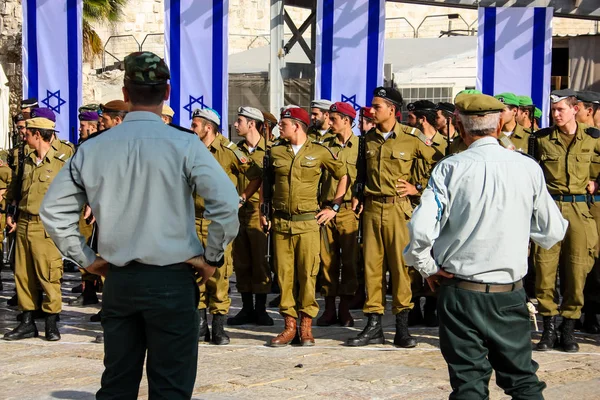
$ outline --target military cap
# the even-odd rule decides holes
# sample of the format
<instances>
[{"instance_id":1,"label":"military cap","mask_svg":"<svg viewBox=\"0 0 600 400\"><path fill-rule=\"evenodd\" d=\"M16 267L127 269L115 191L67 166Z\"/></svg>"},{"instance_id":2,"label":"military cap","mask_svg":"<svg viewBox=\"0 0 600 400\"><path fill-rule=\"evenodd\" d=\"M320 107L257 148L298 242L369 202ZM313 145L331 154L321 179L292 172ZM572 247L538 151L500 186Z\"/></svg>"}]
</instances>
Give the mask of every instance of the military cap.
<instances>
[{"instance_id":1,"label":"military cap","mask_svg":"<svg viewBox=\"0 0 600 400\"><path fill-rule=\"evenodd\" d=\"M262 111L264 121L267 122L268 122L272 125L276 125L278 122L275 116L269 112L265 111Z\"/></svg>"},{"instance_id":2,"label":"military cap","mask_svg":"<svg viewBox=\"0 0 600 400\"><path fill-rule=\"evenodd\" d=\"M280 119L288 118L296 120L302 122L306 125L310 125L310 119L309 115L307 111L299 107L290 107L282 110L281 114Z\"/></svg>"},{"instance_id":3,"label":"military cap","mask_svg":"<svg viewBox=\"0 0 600 400\"><path fill-rule=\"evenodd\" d=\"M99 120L99 116L97 112L91 111L82 111L84 112L80 112L78 117L80 121L97 121Z\"/></svg>"},{"instance_id":4,"label":"military cap","mask_svg":"<svg viewBox=\"0 0 600 400\"><path fill-rule=\"evenodd\" d=\"M577 91L576 94L577 99L582 102L589 103L600 104L600 93L591 91Z\"/></svg>"},{"instance_id":5,"label":"military cap","mask_svg":"<svg viewBox=\"0 0 600 400\"><path fill-rule=\"evenodd\" d=\"M403 99L401 94L396 88L377 87L373 93L373 97L377 97L382 98L391 102L395 104L400 107L403 103Z\"/></svg>"},{"instance_id":6,"label":"military cap","mask_svg":"<svg viewBox=\"0 0 600 400\"><path fill-rule=\"evenodd\" d=\"M542 113L541 109L540 109L536 107L535 106L534 117L535 118L541 118L542 114Z\"/></svg>"},{"instance_id":7,"label":"military cap","mask_svg":"<svg viewBox=\"0 0 600 400\"><path fill-rule=\"evenodd\" d=\"M325 111L329 111L330 107L334 103L330 101L325 99L318 99L320 100L316 100L312 101L310 107L320 109Z\"/></svg>"},{"instance_id":8,"label":"military cap","mask_svg":"<svg viewBox=\"0 0 600 400\"><path fill-rule=\"evenodd\" d=\"M437 104L437 109L451 114L454 113L455 109L455 105L451 103L447 102L440 102L438 103Z\"/></svg>"},{"instance_id":9,"label":"military cap","mask_svg":"<svg viewBox=\"0 0 600 400\"><path fill-rule=\"evenodd\" d=\"M478 90L474 89L465 89L460 91L459 91L455 97L455 98L462 94L482 94L482 92Z\"/></svg>"},{"instance_id":10,"label":"military cap","mask_svg":"<svg viewBox=\"0 0 600 400\"><path fill-rule=\"evenodd\" d=\"M353 106L347 103L343 102L337 102L333 104L332 104L329 110L330 112L334 112L339 113L345 115L349 117L353 120L356 118L356 111Z\"/></svg>"},{"instance_id":11,"label":"military cap","mask_svg":"<svg viewBox=\"0 0 600 400\"><path fill-rule=\"evenodd\" d=\"M192 116L192 118L202 118L214 123L218 126L220 126L221 121L219 113L213 109L206 107L208 108L199 109L199 108L194 110Z\"/></svg>"},{"instance_id":12,"label":"military cap","mask_svg":"<svg viewBox=\"0 0 600 400\"><path fill-rule=\"evenodd\" d=\"M455 104L457 109L464 115L484 115L492 113L498 113L505 109L505 104L494 97L482 94L462 94L457 96Z\"/></svg>"},{"instance_id":13,"label":"military cap","mask_svg":"<svg viewBox=\"0 0 600 400\"><path fill-rule=\"evenodd\" d=\"M100 104L92 103L84 105L80 107L79 106L78 112L80 113L85 111L89 111L98 112L100 109Z\"/></svg>"},{"instance_id":14,"label":"military cap","mask_svg":"<svg viewBox=\"0 0 600 400\"><path fill-rule=\"evenodd\" d=\"M13 122L16 123L20 121L24 121L25 119L24 115L21 113L17 113L13 118Z\"/></svg>"},{"instance_id":15,"label":"military cap","mask_svg":"<svg viewBox=\"0 0 600 400\"><path fill-rule=\"evenodd\" d=\"M174 117L175 112L174 111L169 105L163 103L162 114L163 115L171 117L171 118Z\"/></svg>"},{"instance_id":16,"label":"military cap","mask_svg":"<svg viewBox=\"0 0 600 400\"><path fill-rule=\"evenodd\" d=\"M363 118L367 119L372 120L374 117L371 111L371 107L361 107L361 108L360 112Z\"/></svg>"},{"instance_id":17,"label":"military cap","mask_svg":"<svg viewBox=\"0 0 600 400\"><path fill-rule=\"evenodd\" d=\"M125 102L122 100L113 100L111 101L110 101L105 104L100 104L100 108L101 112L114 112L129 111L129 104Z\"/></svg>"},{"instance_id":18,"label":"military cap","mask_svg":"<svg viewBox=\"0 0 600 400\"><path fill-rule=\"evenodd\" d=\"M506 92L495 95L494 97L501 102L506 105L510 106L514 106L518 107L519 105L519 101L518 97L514 94L509 92Z\"/></svg>"},{"instance_id":19,"label":"military cap","mask_svg":"<svg viewBox=\"0 0 600 400\"><path fill-rule=\"evenodd\" d=\"M238 115L243 116L250 119L262 122L264 122L264 117L261 111L256 108L252 107L245 107L243 106L238 108Z\"/></svg>"},{"instance_id":20,"label":"military cap","mask_svg":"<svg viewBox=\"0 0 600 400\"><path fill-rule=\"evenodd\" d=\"M523 95L521 96L517 96L517 98L519 102L519 107L530 107L534 105L531 97Z\"/></svg>"},{"instance_id":21,"label":"military cap","mask_svg":"<svg viewBox=\"0 0 600 400\"><path fill-rule=\"evenodd\" d=\"M31 118L45 118L51 120L52 122L56 122L56 117L53 111L49 108L34 108L31 112Z\"/></svg>"},{"instance_id":22,"label":"military cap","mask_svg":"<svg viewBox=\"0 0 600 400\"><path fill-rule=\"evenodd\" d=\"M29 129L40 129L55 130L55 123L49 119L42 117L33 117L35 118L28 119L26 122L26 128Z\"/></svg>"},{"instance_id":23,"label":"military cap","mask_svg":"<svg viewBox=\"0 0 600 400\"><path fill-rule=\"evenodd\" d=\"M563 89L561 90L556 90L552 91L550 95L550 99L552 103L556 103L569 97L576 97L577 93L571 89Z\"/></svg>"},{"instance_id":24,"label":"military cap","mask_svg":"<svg viewBox=\"0 0 600 400\"><path fill-rule=\"evenodd\" d=\"M125 57L124 61L125 71L124 80L134 83L144 85L165 84L170 77L169 69L162 58L151 52L145 52L134 52Z\"/></svg>"},{"instance_id":25,"label":"military cap","mask_svg":"<svg viewBox=\"0 0 600 400\"><path fill-rule=\"evenodd\" d=\"M22 100L21 104L21 108L23 109L28 108L33 108L38 107L38 100L35 98L28 98L30 99L26 99Z\"/></svg>"},{"instance_id":26,"label":"military cap","mask_svg":"<svg viewBox=\"0 0 600 400\"><path fill-rule=\"evenodd\" d=\"M417 111L432 111L437 110L437 109L436 105L432 102L427 100L418 100L418 101L411 103L407 104L407 109L412 112Z\"/></svg>"}]
</instances>

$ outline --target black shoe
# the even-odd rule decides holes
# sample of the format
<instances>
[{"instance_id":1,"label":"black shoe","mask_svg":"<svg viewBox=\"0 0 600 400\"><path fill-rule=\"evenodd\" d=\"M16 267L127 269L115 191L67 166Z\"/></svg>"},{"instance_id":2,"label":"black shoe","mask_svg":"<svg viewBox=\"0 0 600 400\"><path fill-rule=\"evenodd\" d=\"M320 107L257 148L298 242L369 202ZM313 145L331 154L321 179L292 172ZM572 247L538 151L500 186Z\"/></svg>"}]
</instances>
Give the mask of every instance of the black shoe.
<instances>
[{"instance_id":1,"label":"black shoe","mask_svg":"<svg viewBox=\"0 0 600 400\"><path fill-rule=\"evenodd\" d=\"M57 320L58 314L48 314L46 318L45 330L45 334L46 340L51 341L57 341L61 339L61 336L57 324Z\"/></svg>"},{"instance_id":2,"label":"black shoe","mask_svg":"<svg viewBox=\"0 0 600 400\"><path fill-rule=\"evenodd\" d=\"M199 312L199 341L210 342L210 331L208 326L207 317L207 310L205 309L200 309Z\"/></svg>"},{"instance_id":3,"label":"black shoe","mask_svg":"<svg viewBox=\"0 0 600 400\"><path fill-rule=\"evenodd\" d=\"M600 333L600 324L598 320L597 314L587 312L584 316L582 325L581 330L587 333L592 334L596 334Z\"/></svg>"},{"instance_id":4,"label":"black shoe","mask_svg":"<svg viewBox=\"0 0 600 400\"><path fill-rule=\"evenodd\" d=\"M555 325L556 321L556 317L550 316L543 316L543 331L542 336L540 340L536 345L536 351L548 351L553 349L557 346L558 338Z\"/></svg>"},{"instance_id":5,"label":"black shoe","mask_svg":"<svg viewBox=\"0 0 600 400\"><path fill-rule=\"evenodd\" d=\"M411 348L416 347L417 343L416 339L410 335L408 328L408 318L409 310L404 310L396 315L396 331L394 339L394 345L404 348Z\"/></svg>"},{"instance_id":6,"label":"black shoe","mask_svg":"<svg viewBox=\"0 0 600 400\"><path fill-rule=\"evenodd\" d=\"M230 339L224 330L224 324L226 320L226 315L218 314L214 314L212 322L212 334L211 343L217 345L226 345L230 343Z\"/></svg>"},{"instance_id":7,"label":"black shoe","mask_svg":"<svg viewBox=\"0 0 600 400\"><path fill-rule=\"evenodd\" d=\"M254 324L256 321L256 315L254 310L253 297L252 293L243 293L241 294L243 306L239 313L234 316L227 319L227 325L237 326L240 325Z\"/></svg>"},{"instance_id":8,"label":"black shoe","mask_svg":"<svg viewBox=\"0 0 600 400\"><path fill-rule=\"evenodd\" d=\"M413 309L410 310L408 316L408 326L414 326L423 325L424 321L422 312L421 307L420 297L416 297L412 299L414 305Z\"/></svg>"},{"instance_id":9,"label":"black shoe","mask_svg":"<svg viewBox=\"0 0 600 400\"><path fill-rule=\"evenodd\" d=\"M18 298L17 294L15 294L8 300L7 301L7 305L13 307L18 305Z\"/></svg>"},{"instance_id":10,"label":"black shoe","mask_svg":"<svg viewBox=\"0 0 600 400\"><path fill-rule=\"evenodd\" d=\"M23 339L27 338L38 337L39 334L34 320L32 311L24 311L23 314L23 320L16 328L9 332L4 335L4 340L14 341Z\"/></svg>"},{"instance_id":11,"label":"black shoe","mask_svg":"<svg viewBox=\"0 0 600 400\"><path fill-rule=\"evenodd\" d=\"M95 314L90 317L90 321L93 322L101 322L102 318L102 309Z\"/></svg>"},{"instance_id":12,"label":"black shoe","mask_svg":"<svg viewBox=\"0 0 600 400\"><path fill-rule=\"evenodd\" d=\"M71 289L71 292L74 293L82 293L83 291L83 284L79 284Z\"/></svg>"},{"instance_id":13,"label":"black shoe","mask_svg":"<svg viewBox=\"0 0 600 400\"><path fill-rule=\"evenodd\" d=\"M256 324L260 326L274 326L274 321L269 315L266 310L266 306L267 294L255 294L255 310L254 310L256 317Z\"/></svg>"},{"instance_id":14,"label":"black shoe","mask_svg":"<svg viewBox=\"0 0 600 400\"><path fill-rule=\"evenodd\" d=\"M579 352L579 347L576 341L573 333L576 320L574 319L563 318L563 321L561 327L560 341L560 345L565 352Z\"/></svg>"},{"instance_id":15,"label":"black shoe","mask_svg":"<svg viewBox=\"0 0 600 400\"><path fill-rule=\"evenodd\" d=\"M430 327L435 327L439 326L439 323L437 313L437 299L434 297L428 296L425 303L423 317L424 322L425 326Z\"/></svg>"},{"instance_id":16,"label":"black shoe","mask_svg":"<svg viewBox=\"0 0 600 400\"><path fill-rule=\"evenodd\" d=\"M383 331L381 323L382 318L382 314L365 314L368 318L367 323L365 327L362 332L358 334L355 338L351 338L347 339L346 345L352 347L361 346L365 346L369 344L384 344L385 340Z\"/></svg>"},{"instance_id":17,"label":"black shoe","mask_svg":"<svg viewBox=\"0 0 600 400\"><path fill-rule=\"evenodd\" d=\"M268 306L271 308L278 308L280 304L281 300L281 295L278 295L272 300L268 303Z\"/></svg>"},{"instance_id":18,"label":"black shoe","mask_svg":"<svg viewBox=\"0 0 600 400\"><path fill-rule=\"evenodd\" d=\"M69 306L83 306L87 305L98 304L99 302L95 289L91 282L88 282L84 287L82 294L75 299L69 301Z\"/></svg>"}]
</instances>

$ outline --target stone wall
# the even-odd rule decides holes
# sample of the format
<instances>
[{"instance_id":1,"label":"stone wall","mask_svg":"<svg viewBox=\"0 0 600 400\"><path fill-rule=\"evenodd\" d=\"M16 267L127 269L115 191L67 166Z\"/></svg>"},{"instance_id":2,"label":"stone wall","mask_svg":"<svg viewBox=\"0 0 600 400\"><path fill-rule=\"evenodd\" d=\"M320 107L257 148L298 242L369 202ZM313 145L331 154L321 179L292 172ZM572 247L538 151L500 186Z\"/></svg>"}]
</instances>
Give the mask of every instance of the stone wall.
<instances>
[{"instance_id":1,"label":"stone wall","mask_svg":"<svg viewBox=\"0 0 600 400\"><path fill-rule=\"evenodd\" d=\"M0 0L0 63L8 79L8 85L10 89L10 94L11 116L16 109L16 106L19 102L21 98L21 22L22 19L21 4L19 0Z\"/></svg>"}]
</instances>

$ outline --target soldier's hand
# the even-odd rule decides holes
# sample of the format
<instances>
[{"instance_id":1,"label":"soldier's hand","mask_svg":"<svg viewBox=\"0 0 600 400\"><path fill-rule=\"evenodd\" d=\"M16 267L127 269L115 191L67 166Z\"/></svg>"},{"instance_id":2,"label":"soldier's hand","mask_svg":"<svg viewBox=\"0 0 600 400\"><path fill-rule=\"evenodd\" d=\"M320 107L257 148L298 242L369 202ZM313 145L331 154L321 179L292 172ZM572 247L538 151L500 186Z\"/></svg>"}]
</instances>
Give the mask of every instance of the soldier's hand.
<instances>
[{"instance_id":1,"label":"soldier's hand","mask_svg":"<svg viewBox=\"0 0 600 400\"><path fill-rule=\"evenodd\" d=\"M10 215L8 215L7 218L7 224L10 228L9 233L13 233L16 229L17 228L17 224L14 221L12 216Z\"/></svg>"},{"instance_id":2,"label":"soldier's hand","mask_svg":"<svg viewBox=\"0 0 600 400\"><path fill-rule=\"evenodd\" d=\"M440 268L436 274L429 276L426 280L430 288L433 292L436 292L438 287L441 285L441 281L445 278L450 279L454 277L454 275L447 272Z\"/></svg>"},{"instance_id":3,"label":"soldier's hand","mask_svg":"<svg viewBox=\"0 0 600 400\"><path fill-rule=\"evenodd\" d=\"M314 217L316 218L319 225L326 225L329 221L335 217L337 213L333 210L329 208L326 208L322 210Z\"/></svg>"},{"instance_id":4,"label":"soldier's hand","mask_svg":"<svg viewBox=\"0 0 600 400\"><path fill-rule=\"evenodd\" d=\"M588 194L589 193L593 195L598 191L599 186L597 182L595 181L589 181L587 187Z\"/></svg>"},{"instance_id":5,"label":"soldier's hand","mask_svg":"<svg viewBox=\"0 0 600 400\"><path fill-rule=\"evenodd\" d=\"M363 209L363 205L361 203L359 206L359 202L357 198L352 198L351 202L352 210L358 215L360 215L362 213Z\"/></svg>"},{"instance_id":6,"label":"soldier's hand","mask_svg":"<svg viewBox=\"0 0 600 400\"><path fill-rule=\"evenodd\" d=\"M85 269L87 272L104 277L107 275L109 268L109 263L101 257L97 257L93 263Z\"/></svg>"},{"instance_id":7,"label":"soldier's hand","mask_svg":"<svg viewBox=\"0 0 600 400\"><path fill-rule=\"evenodd\" d=\"M215 273L217 268L209 265L206 262L203 255L201 255L189 259L185 262L192 266L197 273L201 280L196 283L200 286L207 282Z\"/></svg>"},{"instance_id":8,"label":"soldier's hand","mask_svg":"<svg viewBox=\"0 0 600 400\"><path fill-rule=\"evenodd\" d=\"M396 186L396 190L400 197L404 197L410 195L414 195L418 194L418 191L415 186L411 184L405 180L401 179L398 179L398 183Z\"/></svg>"},{"instance_id":9,"label":"soldier's hand","mask_svg":"<svg viewBox=\"0 0 600 400\"><path fill-rule=\"evenodd\" d=\"M271 228L271 222L269 221L267 221L266 217L263 215L261 215L260 220L261 226L267 233Z\"/></svg>"},{"instance_id":10,"label":"soldier's hand","mask_svg":"<svg viewBox=\"0 0 600 400\"><path fill-rule=\"evenodd\" d=\"M84 219L85 219L87 224L90 225L94 223L95 222L95 218L92 214L92 210L90 206L88 205L86 205L84 209Z\"/></svg>"}]
</instances>

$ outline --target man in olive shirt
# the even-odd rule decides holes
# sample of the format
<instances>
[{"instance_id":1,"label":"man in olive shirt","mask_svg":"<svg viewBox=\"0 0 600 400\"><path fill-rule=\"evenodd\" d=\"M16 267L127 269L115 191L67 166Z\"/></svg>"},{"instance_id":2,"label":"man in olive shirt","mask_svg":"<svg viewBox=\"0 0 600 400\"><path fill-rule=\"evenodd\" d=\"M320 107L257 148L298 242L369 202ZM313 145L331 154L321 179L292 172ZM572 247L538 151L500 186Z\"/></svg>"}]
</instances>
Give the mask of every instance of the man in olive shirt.
<instances>
[{"instance_id":1,"label":"man in olive shirt","mask_svg":"<svg viewBox=\"0 0 600 400\"><path fill-rule=\"evenodd\" d=\"M311 141L315 141L321 144L327 139L336 136L331 131L329 116L329 109L333 103L329 100L322 99L318 100L311 101L311 111L310 118L311 124L307 132L308 137Z\"/></svg>"},{"instance_id":2,"label":"man in olive shirt","mask_svg":"<svg viewBox=\"0 0 600 400\"><path fill-rule=\"evenodd\" d=\"M260 188L262 173L261 168L237 148L235 144L219 133L220 117L215 110L208 108L194 110L191 127L196 134L225 171L233 184L237 187L240 175L245 175L249 182L238 197L240 206ZM200 299L198 307L200 311L200 340L209 341L214 344L225 345L229 343L230 339L224 330L224 326L231 302L228 294L229 290L229 278L233 272L232 253L232 243L225 250L225 265L210 278L200 289ZM203 243L206 239L210 221L205 215L205 209L204 200L199 194L195 196L196 215L196 228L198 236ZM207 309L213 316L211 337L207 321Z\"/></svg>"},{"instance_id":3,"label":"man in olive shirt","mask_svg":"<svg viewBox=\"0 0 600 400\"><path fill-rule=\"evenodd\" d=\"M48 236L42 224L39 214L42 201L50 184L67 160L63 153L59 155L51 145L51 141L54 134L55 124L49 119L37 117L27 120L25 139L28 145L33 151L26 157L23 167L21 193L15 193L19 189L16 180L12 182L8 199L12 204L11 210L8 214L7 221L11 233L17 229L15 280L19 303L19 307L23 312L22 320L18 327L3 336L5 340L17 340L38 336L38 331L33 318L33 312L37 307L39 294L37 285L40 285L45 295L41 308L46 314L45 336L48 341L60 340L60 333L57 326L57 318L62 308L60 282L63 272L61 255L52 240ZM19 219L15 221L15 206L19 209ZM19 204L14 199L20 195Z\"/></svg>"},{"instance_id":4,"label":"man in olive shirt","mask_svg":"<svg viewBox=\"0 0 600 400\"><path fill-rule=\"evenodd\" d=\"M335 215L334 206L319 211L319 207L317 195L323 169L327 169L339 181L333 202L338 208L348 187L347 167L333 155L329 149L308 139L306 131L309 120L308 112L300 108L287 108L282 111L279 128L282 140L272 148L273 197L272 202L274 211L272 223L275 267L281 291L280 311L285 321L285 330L270 341L271 346L277 347L289 344L297 334L297 318L300 317L300 344L304 346L314 346L314 339L312 335L312 319L318 314L318 306L315 295L315 286L320 264L320 238L319 225L327 224ZM262 217L262 225L267 226L267 221Z\"/></svg>"},{"instance_id":5,"label":"man in olive shirt","mask_svg":"<svg viewBox=\"0 0 600 400\"><path fill-rule=\"evenodd\" d=\"M577 100L573 91L567 89L552 92L551 97L554 126L536 132L536 142L533 154L540 163L544 173L548 190L558 206L563 216L569 223L565 239L547 250L536 245L534 255L534 262L536 273L535 291L538 302L538 311L543 317L544 328L542 336L536 349L542 351L551 350L558 345L566 352L576 352L580 349L573 335L575 323L581 316L581 310L584 303L583 291L586 278L594 263L594 256L598 241L597 227L588 207L588 195L597 193L598 187L598 176L590 176L592 158L600 156L600 131L577 122L575 118L577 111ZM561 282L562 301L559 307L555 300L556 278L559 262L564 272ZM555 318L559 313L563 318L559 339L556 331Z\"/></svg>"},{"instance_id":6,"label":"man in olive shirt","mask_svg":"<svg viewBox=\"0 0 600 400\"><path fill-rule=\"evenodd\" d=\"M364 194L363 227L365 263L365 278L367 289L367 298L363 310L368 318L367 326L357 337L348 339L347 346L364 346L370 343L385 343L381 321L385 306L386 288L384 284L386 271L390 270L393 292L393 301L392 310L396 317L396 333L394 344L403 347L416 347L416 340L408 333L408 313L413 307L408 269L403 260L402 252L408 241L407 223L412 215L412 206L408 196L418 194L415 189L416 179L414 175L415 163L419 160L427 164L433 163L434 151L410 132L414 129L396 122L395 114L402 104L402 97L398 89L379 87L373 92L372 110L377 127L366 134L364 161L364 171L358 171L366 177Z\"/></svg>"},{"instance_id":7,"label":"man in olive shirt","mask_svg":"<svg viewBox=\"0 0 600 400\"><path fill-rule=\"evenodd\" d=\"M128 103L122 100L113 100L104 104L100 104L100 112L99 129L102 130L108 129L118 125L123 122L124 118L128 112L130 107Z\"/></svg>"},{"instance_id":8,"label":"man in olive shirt","mask_svg":"<svg viewBox=\"0 0 600 400\"><path fill-rule=\"evenodd\" d=\"M498 139L502 146L510 150L516 150L527 153L528 149L529 134L522 126L517 123L516 119L519 108L519 100L517 96L512 93L507 92L493 96L504 104L505 104L505 110L500 114L503 122L502 131Z\"/></svg>"},{"instance_id":9,"label":"man in olive shirt","mask_svg":"<svg viewBox=\"0 0 600 400\"><path fill-rule=\"evenodd\" d=\"M354 321L350 311L350 302L357 289L358 247L357 243L358 223L358 217L351 207L352 189L349 187L339 207L334 202L339 181L326 170L322 180L320 200L320 208L332 207L338 210L334 218L321 228L321 262L323 277L321 291L325 299L325 311L317 321L318 326L329 326L338 323L342 326L354 326ZM358 153L358 138L353 133L352 128L357 113L349 103L337 102L331 106L329 113L331 129L337 136L325 140L324 145L347 167L349 183L353 183L356 179L356 168ZM336 314L336 296L340 297L339 309Z\"/></svg>"}]
</instances>

